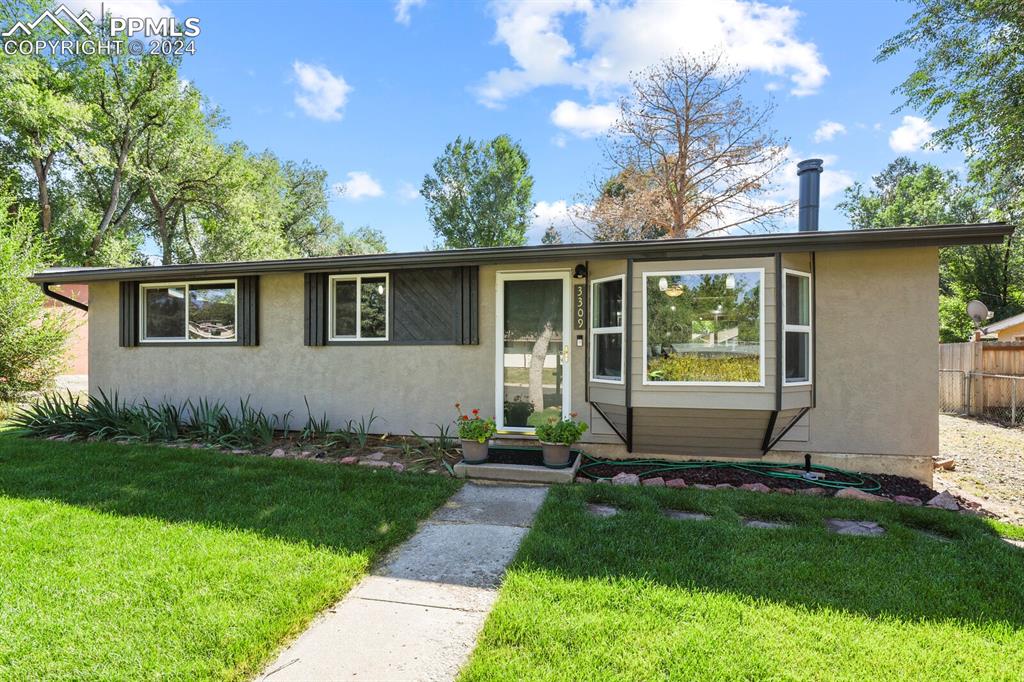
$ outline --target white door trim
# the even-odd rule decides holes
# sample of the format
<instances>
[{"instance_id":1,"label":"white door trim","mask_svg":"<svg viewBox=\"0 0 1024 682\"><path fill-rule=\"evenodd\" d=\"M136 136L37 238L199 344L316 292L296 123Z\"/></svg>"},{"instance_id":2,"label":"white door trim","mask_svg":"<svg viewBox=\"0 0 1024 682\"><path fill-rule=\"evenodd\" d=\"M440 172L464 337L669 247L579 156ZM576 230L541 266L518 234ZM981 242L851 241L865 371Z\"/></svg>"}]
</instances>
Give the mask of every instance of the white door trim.
<instances>
[{"instance_id":1,"label":"white door trim","mask_svg":"<svg viewBox=\"0 0 1024 682\"><path fill-rule=\"evenodd\" d=\"M563 326L562 331L563 349L568 349L569 361L563 364L562 381L562 418L569 417L571 410L572 359L571 326L572 319L571 271L567 270L540 271L500 271L496 273L495 336L495 417L498 430L502 432L532 435L534 431L528 427L505 427L504 422L504 287L505 281L530 280L562 280Z\"/></svg>"}]
</instances>

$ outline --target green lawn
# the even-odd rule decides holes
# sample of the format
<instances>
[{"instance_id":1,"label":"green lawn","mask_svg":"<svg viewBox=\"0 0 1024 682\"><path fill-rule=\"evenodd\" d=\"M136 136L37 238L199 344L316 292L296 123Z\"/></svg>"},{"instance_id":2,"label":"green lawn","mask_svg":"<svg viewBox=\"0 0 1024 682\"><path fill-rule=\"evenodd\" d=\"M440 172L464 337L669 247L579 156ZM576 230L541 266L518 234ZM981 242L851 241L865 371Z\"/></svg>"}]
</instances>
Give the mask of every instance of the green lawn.
<instances>
[{"instance_id":1,"label":"green lawn","mask_svg":"<svg viewBox=\"0 0 1024 682\"><path fill-rule=\"evenodd\" d=\"M245 678L257 672L282 642L300 631L317 612L343 595L381 553L412 534L418 520L424 518L459 486L449 479L305 462L226 455L217 452L96 444L67 444L17 438L10 433L0 433L0 679L200 679Z\"/></svg>"},{"instance_id":2,"label":"green lawn","mask_svg":"<svg viewBox=\"0 0 1024 682\"><path fill-rule=\"evenodd\" d=\"M461 682L507 680L942 679L1019 679L1024 667L1024 552L999 540L984 521L944 512L898 506L738 492L623 488L595 485L553 488L507 579ZM884 537L842 537L822 530L825 517L875 519L889 530ZM792 521L795 528L762 531L740 526L741 516ZM674 521L661 516L660 506L711 513L711 521ZM616 503L624 512L604 520L584 512L587 500ZM912 527L929 529L954 539L949 544L917 534Z\"/></svg>"}]
</instances>

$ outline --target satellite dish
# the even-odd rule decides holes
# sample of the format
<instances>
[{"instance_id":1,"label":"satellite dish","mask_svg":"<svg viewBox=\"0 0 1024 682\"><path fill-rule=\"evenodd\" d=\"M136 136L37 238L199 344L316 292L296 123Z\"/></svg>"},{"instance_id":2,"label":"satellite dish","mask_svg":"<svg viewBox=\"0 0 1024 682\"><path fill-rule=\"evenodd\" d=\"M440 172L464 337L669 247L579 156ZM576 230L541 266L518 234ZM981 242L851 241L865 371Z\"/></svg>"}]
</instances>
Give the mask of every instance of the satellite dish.
<instances>
[{"instance_id":1,"label":"satellite dish","mask_svg":"<svg viewBox=\"0 0 1024 682\"><path fill-rule=\"evenodd\" d=\"M980 301L976 300L971 300L967 306L967 312L974 322L976 327L980 327L982 323L992 318L993 313L989 311L986 305Z\"/></svg>"}]
</instances>

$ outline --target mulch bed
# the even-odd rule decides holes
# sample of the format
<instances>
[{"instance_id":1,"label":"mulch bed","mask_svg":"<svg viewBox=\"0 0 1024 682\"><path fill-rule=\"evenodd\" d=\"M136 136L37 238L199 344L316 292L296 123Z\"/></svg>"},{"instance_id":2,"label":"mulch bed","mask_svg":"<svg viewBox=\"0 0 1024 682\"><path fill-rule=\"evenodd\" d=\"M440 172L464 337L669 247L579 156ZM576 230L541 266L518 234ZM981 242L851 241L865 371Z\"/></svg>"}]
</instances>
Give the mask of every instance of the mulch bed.
<instances>
[{"instance_id":1,"label":"mulch bed","mask_svg":"<svg viewBox=\"0 0 1024 682\"><path fill-rule=\"evenodd\" d=\"M761 483L773 488L785 487L795 489L821 487L813 481L781 479L775 478L750 471L727 467L705 467L647 474L662 465L631 466L612 464L602 464L588 467L579 473L596 478L610 478L621 472L638 474L641 479L659 476L667 481L673 479L683 479L688 485L699 484L710 485L729 484L735 487L746 484ZM891 475L872 474L867 476L878 481L882 489L873 493L889 496L903 495L916 498L926 502L939 493L915 479ZM828 471L826 480L841 482L855 482L857 478ZM834 489L826 488L827 494L834 494ZM792 471L782 467L778 470Z\"/></svg>"}]
</instances>

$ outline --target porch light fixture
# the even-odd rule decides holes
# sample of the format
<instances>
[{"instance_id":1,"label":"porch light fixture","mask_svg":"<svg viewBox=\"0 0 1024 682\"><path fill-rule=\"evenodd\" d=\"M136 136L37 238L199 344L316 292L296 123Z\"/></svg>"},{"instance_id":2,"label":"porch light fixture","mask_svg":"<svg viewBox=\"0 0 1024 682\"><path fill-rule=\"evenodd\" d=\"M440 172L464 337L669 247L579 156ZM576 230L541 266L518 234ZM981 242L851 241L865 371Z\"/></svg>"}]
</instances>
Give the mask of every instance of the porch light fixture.
<instances>
[{"instance_id":1,"label":"porch light fixture","mask_svg":"<svg viewBox=\"0 0 1024 682\"><path fill-rule=\"evenodd\" d=\"M587 266L582 263L575 265L573 276L574 279L585 279L588 274Z\"/></svg>"}]
</instances>

